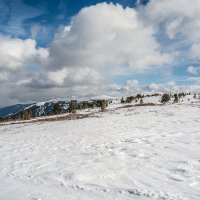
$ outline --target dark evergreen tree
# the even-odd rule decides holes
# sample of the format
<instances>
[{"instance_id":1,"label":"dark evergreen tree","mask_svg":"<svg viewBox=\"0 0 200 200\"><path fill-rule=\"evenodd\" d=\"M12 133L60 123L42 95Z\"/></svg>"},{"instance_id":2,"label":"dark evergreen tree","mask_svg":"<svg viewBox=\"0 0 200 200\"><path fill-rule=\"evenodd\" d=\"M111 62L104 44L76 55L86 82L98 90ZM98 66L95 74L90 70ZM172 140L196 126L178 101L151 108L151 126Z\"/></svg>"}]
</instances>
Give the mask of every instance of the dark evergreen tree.
<instances>
[{"instance_id":1,"label":"dark evergreen tree","mask_svg":"<svg viewBox=\"0 0 200 200\"><path fill-rule=\"evenodd\" d=\"M137 99L142 98L142 95L141 94L137 94L136 98L139 98Z\"/></svg>"},{"instance_id":2,"label":"dark evergreen tree","mask_svg":"<svg viewBox=\"0 0 200 200\"><path fill-rule=\"evenodd\" d=\"M123 97L122 96L121 101L122 104L126 102L125 101Z\"/></svg>"},{"instance_id":3,"label":"dark evergreen tree","mask_svg":"<svg viewBox=\"0 0 200 200\"><path fill-rule=\"evenodd\" d=\"M161 103L165 103L169 101L171 100L169 99L171 99L169 94L163 94L161 98Z\"/></svg>"},{"instance_id":4,"label":"dark evergreen tree","mask_svg":"<svg viewBox=\"0 0 200 200\"><path fill-rule=\"evenodd\" d=\"M178 94L174 94L174 103L178 103L179 101Z\"/></svg>"},{"instance_id":5,"label":"dark evergreen tree","mask_svg":"<svg viewBox=\"0 0 200 200\"><path fill-rule=\"evenodd\" d=\"M59 103L58 102L54 104L53 113L54 114L56 115L61 114L62 110L62 109Z\"/></svg>"},{"instance_id":6,"label":"dark evergreen tree","mask_svg":"<svg viewBox=\"0 0 200 200\"><path fill-rule=\"evenodd\" d=\"M100 103L101 111L104 112L105 111L107 106L108 106L108 102L105 100L101 100Z\"/></svg>"},{"instance_id":7,"label":"dark evergreen tree","mask_svg":"<svg viewBox=\"0 0 200 200\"><path fill-rule=\"evenodd\" d=\"M133 101L134 97L132 96L130 96L126 98L126 103L131 103Z\"/></svg>"},{"instance_id":8,"label":"dark evergreen tree","mask_svg":"<svg viewBox=\"0 0 200 200\"><path fill-rule=\"evenodd\" d=\"M22 110L24 111L20 112L20 119L23 120L30 120L32 116L32 113L30 109L26 109L28 110Z\"/></svg>"},{"instance_id":9,"label":"dark evergreen tree","mask_svg":"<svg viewBox=\"0 0 200 200\"><path fill-rule=\"evenodd\" d=\"M76 105L76 104L71 101L68 108L68 112L71 113L76 113L77 106ZM86 103L85 102L82 106L83 110L84 109L88 107Z\"/></svg>"}]
</instances>

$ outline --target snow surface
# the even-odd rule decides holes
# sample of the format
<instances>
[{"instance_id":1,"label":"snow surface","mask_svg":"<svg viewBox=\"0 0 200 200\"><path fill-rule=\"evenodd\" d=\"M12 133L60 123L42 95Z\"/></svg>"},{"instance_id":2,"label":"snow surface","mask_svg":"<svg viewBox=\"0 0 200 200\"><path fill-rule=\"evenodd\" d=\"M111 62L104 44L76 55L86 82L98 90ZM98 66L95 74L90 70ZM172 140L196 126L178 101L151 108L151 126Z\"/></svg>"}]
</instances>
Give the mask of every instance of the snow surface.
<instances>
[{"instance_id":1,"label":"snow surface","mask_svg":"<svg viewBox=\"0 0 200 200\"><path fill-rule=\"evenodd\" d=\"M58 199L81 200L151 200L155 199L176 200L184 199L193 200L200 200L200 104L177 104L160 106L144 107L135 107L112 110L105 113L99 113L97 117L71 121L37 122L26 124L8 124L0 127L0 199L5 200L23 200L27 199L34 200L51 200Z\"/></svg>"},{"instance_id":2,"label":"snow surface","mask_svg":"<svg viewBox=\"0 0 200 200\"><path fill-rule=\"evenodd\" d=\"M46 102L39 102L35 104L37 105L35 106L44 106Z\"/></svg>"}]
</instances>

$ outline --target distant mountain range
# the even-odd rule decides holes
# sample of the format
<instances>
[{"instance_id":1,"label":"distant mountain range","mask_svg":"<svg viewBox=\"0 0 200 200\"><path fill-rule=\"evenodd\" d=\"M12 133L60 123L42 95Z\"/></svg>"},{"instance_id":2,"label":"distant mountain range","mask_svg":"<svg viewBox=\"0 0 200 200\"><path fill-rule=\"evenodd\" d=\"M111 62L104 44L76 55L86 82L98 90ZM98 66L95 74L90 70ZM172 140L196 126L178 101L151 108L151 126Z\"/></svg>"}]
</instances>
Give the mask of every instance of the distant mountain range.
<instances>
[{"instance_id":1,"label":"distant mountain range","mask_svg":"<svg viewBox=\"0 0 200 200\"><path fill-rule=\"evenodd\" d=\"M22 111L27 110L27 109L31 111L31 112L34 117L45 116L53 114L53 110L55 103L59 103L64 113L67 109L68 108L69 102L68 100L64 101L62 101L54 100L56 101L42 102L30 104L19 104L2 108L0 108L0 117L6 118L10 118L13 119L17 118Z\"/></svg>"},{"instance_id":2,"label":"distant mountain range","mask_svg":"<svg viewBox=\"0 0 200 200\"><path fill-rule=\"evenodd\" d=\"M71 98L67 99L60 99L50 100L45 102L41 102L29 104L17 104L15 105L2 108L0 108L0 117L4 118L17 119L18 119L20 114L25 110L27 110L31 111L32 116L35 117L46 116L51 115L53 114L53 110L55 103L59 103L62 109L62 112L67 112L68 107L71 100L76 98L74 97ZM98 96L89 98L88 97L78 98L77 102L80 103L87 102L91 100L109 99L113 99L113 97L108 96L104 95L100 95L102 96Z\"/></svg>"},{"instance_id":3,"label":"distant mountain range","mask_svg":"<svg viewBox=\"0 0 200 200\"><path fill-rule=\"evenodd\" d=\"M23 110L27 107L31 105L32 104L17 104L15 105L2 108L0 108L0 117L4 117L18 113Z\"/></svg>"}]
</instances>

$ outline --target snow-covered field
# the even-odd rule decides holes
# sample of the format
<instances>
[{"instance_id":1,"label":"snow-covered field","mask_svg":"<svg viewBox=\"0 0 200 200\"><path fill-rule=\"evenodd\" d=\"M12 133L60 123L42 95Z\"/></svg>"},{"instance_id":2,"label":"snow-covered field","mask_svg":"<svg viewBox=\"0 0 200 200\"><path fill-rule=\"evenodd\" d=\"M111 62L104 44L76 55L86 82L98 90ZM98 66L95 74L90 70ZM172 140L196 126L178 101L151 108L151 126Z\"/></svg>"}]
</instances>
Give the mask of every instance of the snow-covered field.
<instances>
[{"instance_id":1,"label":"snow-covered field","mask_svg":"<svg viewBox=\"0 0 200 200\"><path fill-rule=\"evenodd\" d=\"M196 200L200 200L200 104L174 104L170 105L147 107L136 107L120 109L98 114L100 117L69 121L49 122L38 122L27 124L17 124L0 126L0 200L45 200L49 199L86 200L150 200L155 199L176 200L181 199Z\"/></svg>"}]
</instances>

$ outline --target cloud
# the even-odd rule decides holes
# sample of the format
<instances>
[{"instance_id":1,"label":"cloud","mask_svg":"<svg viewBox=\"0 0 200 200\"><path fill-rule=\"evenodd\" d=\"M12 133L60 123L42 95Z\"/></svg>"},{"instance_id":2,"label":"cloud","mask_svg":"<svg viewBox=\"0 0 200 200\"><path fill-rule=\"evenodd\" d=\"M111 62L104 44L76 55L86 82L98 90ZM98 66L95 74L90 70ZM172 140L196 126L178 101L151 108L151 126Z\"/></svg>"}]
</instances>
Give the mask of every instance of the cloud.
<instances>
[{"instance_id":1,"label":"cloud","mask_svg":"<svg viewBox=\"0 0 200 200\"><path fill-rule=\"evenodd\" d=\"M141 10L140 14L144 17L146 22L158 27L160 25L164 26L165 29L167 34L170 39L173 39L177 37L180 37L179 33L180 33L184 36L188 37L191 41L200 39L199 30L200 32L200 25L199 27L200 19L200 0L194 0L191 4L191 0L178 0L180 1L169 0L165 1L161 0L150 0L148 4L145 6L141 7Z\"/></svg>"},{"instance_id":2,"label":"cloud","mask_svg":"<svg viewBox=\"0 0 200 200\"><path fill-rule=\"evenodd\" d=\"M69 26L60 28L50 46L46 49L37 47L35 39L42 26L36 25L32 27L31 31L33 39L27 39L25 40L1 36L0 41L2 44L0 48L0 58L2 61L0 68L8 70L22 70L19 74L19 80L15 77L9 78L16 83L18 88L45 89L47 93L52 88L66 88L69 92L73 92L77 93L78 88L80 94L84 91L87 95L98 88L100 90L96 92L105 91L106 85L112 82L113 77L117 74L126 73L129 71L142 71L167 64L171 63L173 59L171 55L159 53L159 45L154 37L154 29L150 26L144 26L142 22L139 18L136 10L129 8L124 8L119 5L104 3L82 9L72 20ZM42 70L39 72L25 73L22 69L34 64L39 65ZM123 90L133 89L137 84L133 81L128 81Z\"/></svg>"},{"instance_id":3,"label":"cloud","mask_svg":"<svg viewBox=\"0 0 200 200\"><path fill-rule=\"evenodd\" d=\"M63 69L58 71L54 72L56 71L52 72L49 72L48 77L51 81L58 85L62 85L64 81L65 78L67 77L68 73L66 69Z\"/></svg>"},{"instance_id":4,"label":"cloud","mask_svg":"<svg viewBox=\"0 0 200 200\"><path fill-rule=\"evenodd\" d=\"M186 80L194 82L198 85L200 85L200 77L188 77L188 79Z\"/></svg>"},{"instance_id":5,"label":"cloud","mask_svg":"<svg viewBox=\"0 0 200 200\"><path fill-rule=\"evenodd\" d=\"M5 33L9 35L16 36L24 36L26 35L26 31L24 26L24 22L29 19L31 19L39 16L43 14L45 12L41 10L24 3L23 2L22 0L11 0L13 1L5 0L1 0L0 5L1 14L0 15L0 30Z\"/></svg>"},{"instance_id":6,"label":"cloud","mask_svg":"<svg viewBox=\"0 0 200 200\"><path fill-rule=\"evenodd\" d=\"M153 27L156 31L155 35L159 42L161 47L161 51L170 52L174 55L175 59L174 63L178 65L178 64L186 62L192 59L193 60L200 59L200 53L199 55L200 49L199 45L200 37L199 31L200 33L200 0L194 0L191 4L191 0L180 0L176 1L172 0L150 0L146 6L138 6L138 12L140 19L146 24L144 25L149 25Z\"/></svg>"},{"instance_id":7,"label":"cloud","mask_svg":"<svg viewBox=\"0 0 200 200\"><path fill-rule=\"evenodd\" d=\"M139 92L140 91L139 82L136 80L127 80L126 84L121 88L121 91L126 93L131 91L132 92Z\"/></svg>"},{"instance_id":8,"label":"cloud","mask_svg":"<svg viewBox=\"0 0 200 200\"><path fill-rule=\"evenodd\" d=\"M197 75L200 71L200 67L196 67L190 66L187 68L187 72L191 74Z\"/></svg>"},{"instance_id":9,"label":"cloud","mask_svg":"<svg viewBox=\"0 0 200 200\"><path fill-rule=\"evenodd\" d=\"M180 88L178 87L174 81L171 81L169 82L157 84L155 83L151 83L147 85L142 87L142 91L145 92L154 92L169 93L175 93L180 91Z\"/></svg>"},{"instance_id":10,"label":"cloud","mask_svg":"<svg viewBox=\"0 0 200 200\"><path fill-rule=\"evenodd\" d=\"M192 45L189 52L189 57L194 60L200 60L200 43L196 43Z\"/></svg>"},{"instance_id":11,"label":"cloud","mask_svg":"<svg viewBox=\"0 0 200 200\"><path fill-rule=\"evenodd\" d=\"M86 68L80 68L76 70L63 68L63 69L55 71L46 71L31 73L20 73L20 75L21 79L15 83L19 86L22 86L30 88L41 89L47 89L57 87L64 88L68 88L76 86L85 86L93 88L94 87L98 85L102 82L102 79L96 71L94 70L89 69L85 67Z\"/></svg>"},{"instance_id":12,"label":"cloud","mask_svg":"<svg viewBox=\"0 0 200 200\"><path fill-rule=\"evenodd\" d=\"M8 73L3 71L3 72L0 73L0 84L2 82L6 82L8 79Z\"/></svg>"},{"instance_id":13,"label":"cloud","mask_svg":"<svg viewBox=\"0 0 200 200\"><path fill-rule=\"evenodd\" d=\"M136 70L142 70L156 66L162 66L171 63L173 59L171 55L159 52L159 45L154 37L155 32L151 26L144 26L142 22L139 19L135 10L130 8L124 8L120 5L102 3L94 6L87 7L81 10L72 20L69 26L64 27L57 33L55 38L49 49L50 59L48 66L53 70L61 69L65 67L85 67L98 69L99 72L104 71L116 73L120 70L126 71L127 69Z\"/></svg>"},{"instance_id":14,"label":"cloud","mask_svg":"<svg viewBox=\"0 0 200 200\"><path fill-rule=\"evenodd\" d=\"M174 92L174 93L179 91L179 89L175 82L174 81L170 81L170 82L158 84L154 83L149 84L148 86L152 86L152 84L154 84L154 88L151 88L149 87L150 90L148 91L153 92L164 92L162 93L168 92L166 93Z\"/></svg>"},{"instance_id":15,"label":"cloud","mask_svg":"<svg viewBox=\"0 0 200 200\"><path fill-rule=\"evenodd\" d=\"M124 74L148 73L152 68L155 73L158 73L157 68L162 68L179 64L187 59L190 61L199 60L200 56L199 34L200 30L200 0L196 0L191 4L190 0L181 0L177 1L171 0L151 0L145 6L140 4L135 8L124 8L120 5L102 3L84 8L75 16L71 19L70 24L59 28L53 40L47 48L40 48L35 41L44 37L46 33L46 28L38 24L33 25L30 31L32 39L21 39L8 36L0 36L0 71L0 90L1 94L5 94L1 101L1 105L15 102L34 101L67 95L91 95L95 96L99 94L125 94L143 92L176 92L180 90L186 90L199 91L199 82L196 82L194 86L178 86L173 82L163 83L159 84L153 83L143 86L139 84L138 80L129 80L122 86L118 84L112 84L116 79ZM26 11L25 18L22 16L17 19L16 28L23 30L23 20L36 16L40 14L36 9L33 15L26 14L30 8L26 7ZM192 74L198 73L197 67L189 66L187 71ZM40 69L33 72L29 71L31 65L35 65ZM4 23L9 14L4 13L0 23ZM11 21L14 25L14 15L12 14ZM168 80L174 74L169 74ZM166 78L166 75L157 74ZM8 28L8 33L13 31ZM8 27L8 24L4 28Z\"/></svg>"},{"instance_id":16,"label":"cloud","mask_svg":"<svg viewBox=\"0 0 200 200\"><path fill-rule=\"evenodd\" d=\"M48 31L47 27L39 24L35 24L30 28L31 38L34 39L41 39L39 38L44 37L48 35Z\"/></svg>"},{"instance_id":17,"label":"cloud","mask_svg":"<svg viewBox=\"0 0 200 200\"><path fill-rule=\"evenodd\" d=\"M36 47L36 41L31 39L21 40L23 39L12 38L5 36L0 36L0 61L1 59L0 65L0 69L15 70L25 67L25 66L37 63L45 59L48 55L48 51L45 49Z\"/></svg>"},{"instance_id":18,"label":"cloud","mask_svg":"<svg viewBox=\"0 0 200 200\"><path fill-rule=\"evenodd\" d=\"M148 91L158 91L159 89L159 85L155 83L151 83L144 88Z\"/></svg>"},{"instance_id":19,"label":"cloud","mask_svg":"<svg viewBox=\"0 0 200 200\"><path fill-rule=\"evenodd\" d=\"M118 95L118 96L125 95L135 95L139 93L171 93L188 92L199 93L200 91L200 85L199 78L195 78L196 84L192 85L183 85L179 86L173 81L168 82L164 83L156 84L158 83L152 83L145 85L140 85L138 81L136 80L129 80L124 84L126 85L112 85L108 88L110 89L109 94Z\"/></svg>"},{"instance_id":20,"label":"cloud","mask_svg":"<svg viewBox=\"0 0 200 200\"><path fill-rule=\"evenodd\" d=\"M44 73L39 74L27 73L28 74L22 73L18 73L9 78L9 81L4 81L0 83L0 92L1 96L0 107L11 105L19 103L28 103L42 101L46 101L51 99L60 98L65 98L73 96L77 96L77 98L83 96L89 95L90 97L106 93L109 87L104 85L100 86L88 84L77 84L65 86L59 86L61 85L56 86L56 83L48 78L48 76Z\"/></svg>"}]
</instances>

